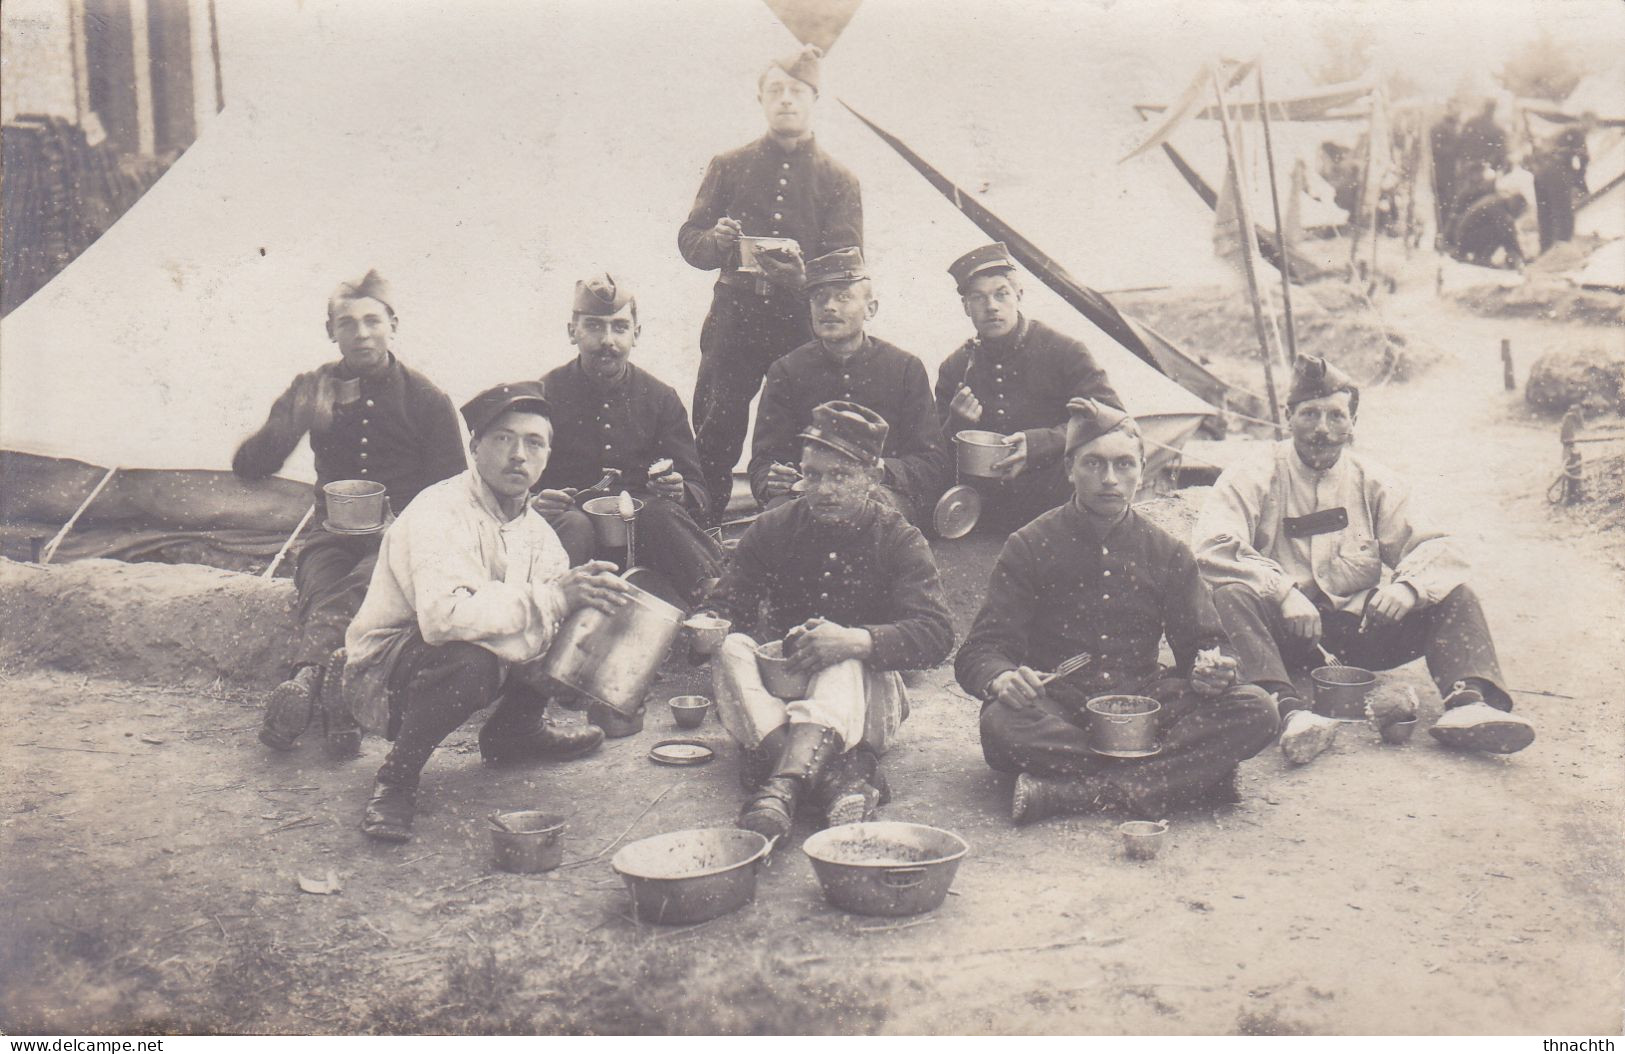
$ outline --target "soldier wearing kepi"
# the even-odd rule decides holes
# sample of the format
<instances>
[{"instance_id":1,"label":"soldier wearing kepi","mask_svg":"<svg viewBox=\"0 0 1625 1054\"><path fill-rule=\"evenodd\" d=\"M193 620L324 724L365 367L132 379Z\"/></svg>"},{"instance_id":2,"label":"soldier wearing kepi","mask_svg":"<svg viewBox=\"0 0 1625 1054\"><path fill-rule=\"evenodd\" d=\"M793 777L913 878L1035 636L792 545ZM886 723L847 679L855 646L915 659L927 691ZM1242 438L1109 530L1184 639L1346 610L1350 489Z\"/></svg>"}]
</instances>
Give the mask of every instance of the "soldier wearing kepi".
<instances>
[{"instance_id":1,"label":"soldier wearing kepi","mask_svg":"<svg viewBox=\"0 0 1625 1054\"><path fill-rule=\"evenodd\" d=\"M559 536L574 565L590 559L598 548L592 524L565 489L580 490L600 482L608 468L622 472L622 486L643 503L635 518L635 539L638 562L667 576L687 604L697 600L702 586L721 575L721 549L697 524L706 520L708 504L688 415L676 391L629 361L641 333L636 300L626 287L605 273L576 283L572 314L566 332L579 354L541 379L551 406L555 432L552 455L540 479L534 505Z\"/></svg>"},{"instance_id":2,"label":"soldier wearing kepi","mask_svg":"<svg viewBox=\"0 0 1625 1054\"><path fill-rule=\"evenodd\" d=\"M368 595L347 632L346 696L362 726L393 741L363 815L362 832L382 842L404 842L411 838L421 771L439 743L476 711L497 704L478 734L481 757L488 762L570 759L593 752L604 739L601 729L552 721L537 667L564 618L587 605L607 613L626 601L627 586L607 563L594 562L572 569L555 533L529 505L529 493L548 461L552 432L541 383L528 381L490 388L462 406L475 467L425 490L386 531Z\"/></svg>"},{"instance_id":3,"label":"soldier wearing kepi","mask_svg":"<svg viewBox=\"0 0 1625 1054\"><path fill-rule=\"evenodd\" d=\"M1009 437L1010 451L992 467L1005 475L1005 480L985 485L982 523L1007 531L1031 521L1036 516L1069 500L1072 492L1062 457L1069 399L1088 398L1121 410L1122 401L1083 344L1025 315L1022 309L1023 290L1007 247L1001 241L975 249L955 260L948 269L977 334L954 351L939 367L935 393L937 409L948 443L961 430L987 430Z\"/></svg>"},{"instance_id":4,"label":"soldier wearing kepi","mask_svg":"<svg viewBox=\"0 0 1625 1054\"><path fill-rule=\"evenodd\" d=\"M1324 664L1321 646L1346 663L1381 671L1423 657L1444 700L1445 712L1430 733L1448 747L1502 753L1519 751L1535 738L1530 722L1513 714L1482 607L1465 580L1469 565L1448 535L1424 523L1410 505L1407 489L1386 469L1351 450L1360 393L1349 377L1320 358L1300 357L1288 398L1291 437L1219 476L1195 530L1197 557L1229 639L1240 656L1242 677L1275 694L1283 721L1280 746L1290 762L1306 763L1329 745L1337 723L1306 711L1291 676ZM1406 705L1371 715L1377 725L1415 717Z\"/></svg>"},{"instance_id":5,"label":"soldier wearing kepi","mask_svg":"<svg viewBox=\"0 0 1625 1054\"><path fill-rule=\"evenodd\" d=\"M232 462L235 475L250 481L274 475L308 432L315 463L317 513L325 521L323 485L340 480L369 480L384 484L389 507L399 515L423 488L463 471L466 464L452 400L426 377L401 363L391 350L398 324L389 286L374 270L359 280L342 282L328 299L326 327L328 337L339 346L341 358L298 376L274 404L264 425L238 447ZM299 635L291 677L272 690L259 737L267 746L288 751L315 714L325 725L329 751L338 756L355 756L361 737L336 688L345 629L362 602L377 557L379 536L339 535L323 531L303 544L294 563ZM330 680L335 691L324 697L324 684Z\"/></svg>"},{"instance_id":6,"label":"soldier wearing kepi","mask_svg":"<svg viewBox=\"0 0 1625 1054\"><path fill-rule=\"evenodd\" d=\"M733 470L744 446L750 404L772 362L811 338L801 284L803 261L839 248L862 245L862 212L858 179L820 149L813 136L812 120L819 92L821 51L809 45L797 54L774 62L759 76L757 90L769 130L763 138L712 159L678 240L683 258L696 269L721 271L700 339L702 358L693 401L694 425L712 513L721 518L731 494ZM740 237L788 239L795 245L754 254L754 265L741 258Z\"/></svg>"},{"instance_id":7,"label":"soldier wearing kepi","mask_svg":"<svg viewBox=\"0 0 1625 1054\"><path fill-rule=\"evenodd\" d=\"M1017 773L1011 816L1018 825L1060 813L1120 809L1154 819L1172 809L1215 801L1235 801L1235 766L1267 745L1276 730L1275 708L1263 689L1236 683L1237 671L1190 548L1135 512L1131 504L1144 467L1143 443L1136 423L1120 410L1084 399L1072 400L1064 454L1075 492L1073 501L1044 514L1011 535L996 561L984 603L954 663L960 685L983 700L979 730L985 759L994 769ZM1086 728L1086 702L1109 693L1148 696L1160 701L1158 755L1131 759L1102 757L1091 749ZM1082 653L1089 663L1068 676L1048 680L1041 674ZM1172 671L1158 665L1159 643L1165 637L1175 661Z\"/></svg>"},{"instance_id":8,"label":"soldier wearing kepi","mask_svg":"<svg viewBox=\"0 0 1625 1054\"><path fill-rule=\"evenodd\" d=\"M876 497L899 511L912 523L929 513L951 477L952 465L936 415L926 369L916 356L865 332L879 305L860 249L839 249L806 264L805 290L816 337L773 364L768 372L755 425L749 472L753 494L769 507L793 497L802 433L811 423L814 408L830 400L856 402L879 414L888 424Z\"/></svg>"},{"instance_id":9,"label":"soldier wearing kepi","mask_svg":"<svg viewBox=\"0 0 1625 1054\"><path fill-rule=\"evenodd\" d=\"M731 568L703 607L750 631L729 634L712 668L719 718L746 753L741 778L754 796L744 807L739 824L772 839L788 834L799 803L810 794L823 822L833 824L867 821L889 794L878 763L909 710L900 670L931 667L945 658L952 647L953 633L936 566L922 534L893 509L870 497L880 477L888 427L877 413L851 402L830 402L816 407L801 437L805 445L799 457L809 487L802 497L765 512L742 536ZM779 699L765 688L755 657L756 644L784 638L792 672L811 676L804 699Z\"/></svg>"}]
</instances>

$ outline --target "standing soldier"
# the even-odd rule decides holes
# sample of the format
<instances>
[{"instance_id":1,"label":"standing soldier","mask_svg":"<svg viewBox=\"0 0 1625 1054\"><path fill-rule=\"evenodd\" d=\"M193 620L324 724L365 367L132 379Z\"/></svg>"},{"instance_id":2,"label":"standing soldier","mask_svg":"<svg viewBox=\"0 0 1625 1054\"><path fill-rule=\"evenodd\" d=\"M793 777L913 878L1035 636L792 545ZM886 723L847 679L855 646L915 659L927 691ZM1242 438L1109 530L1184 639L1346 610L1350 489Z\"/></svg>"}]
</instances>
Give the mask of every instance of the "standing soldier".
<instances>
[{"instance_id":1,"label":"standing soldier","mask_svg":"<svg viewBox=\"0 0 1625 1054\"><path fill-rule=\"evenodd\" d=\"M568 333L579 354L541 378L552 408L553 454L541 476L535 506L559 536L574 566L587 562L597 549L593 525L564 488L584 489L600 481L606 469L619 469L626 488L643 503L636 516L636 548L642 564L664 574L689 603L697 599L703 585L721 576L721 549L696 523L706 518L707 501L686 409L675 390L629 361L641 333L635 297L606 273L577 283Z\"/></svg>"},{"instance_id":2,"label":"standing soldier","mask_svg":"<svg viewBox=\"0 0 1625 1054\"><path fill-rule=\"evenodd\" d=\"M862 214L858 179L819 148L810 129L819 88L821 51L809 45L796 55L774 62L758 78L758 95L769 129L763 138L712 159L678 240L683 258L697 269L721 271L700 340L702 356L692 407L698 448L712 515L720 519L731 495L732 473L744 446L749 407L771 363L812 337L801 287L803 261L839 248L862 245ZM752 261L742 259L740 237L787 239L794 243L776 251L751 253Z\"/></svg>"},{"instance_id":3,"label":"standing soldier","mask_svg":"<svg viewBox=\"0 0 1625 1054\"><path fill-rule=\"evenodd\" d=\"M1088 398L1120 410L1123 403L1083 344L1025 315L1021 308L1023 291L1007 247L1001 242L971 250L948 266L976 335L953 352L939 367L934 398L948 443L959 430L988 430L1008 437L1010 451L993 467L1007 475L989 491L983 521L1006 532L1069 500L1073 492L1062 462L1069 398Z\"/></svg>"},{"instance_id":4,"label":"standing soldier","mask_svg":"<svg viewBox=\"0 0 1625 1054\"><path fill-rule=\"evenodd\" d=\"M245 480L264 479L277 471L307 432L315 459L317 505L324 506L322 486L341 479L371 480L384 484L389 507L398 515L423 488L463 471L466 466L453 404L447 395L421 374L401 363L390 350L398 323L388 285L374 270L360 280L341 283L328 301L326 330L341 351L341 358L299 375L276 401L264 425L240 445L233 459L233 473ZM260 740L279 751L291 749L315 712L323 717L330 751L341 757L358 753L361 735L336 689L324 700L323 686L350 621L363 601L379 549L379 534L355 536L322 532L306 542L296 558L295 579L300 635L291 676L270 693Z\"/></svg>"}]
</instances>

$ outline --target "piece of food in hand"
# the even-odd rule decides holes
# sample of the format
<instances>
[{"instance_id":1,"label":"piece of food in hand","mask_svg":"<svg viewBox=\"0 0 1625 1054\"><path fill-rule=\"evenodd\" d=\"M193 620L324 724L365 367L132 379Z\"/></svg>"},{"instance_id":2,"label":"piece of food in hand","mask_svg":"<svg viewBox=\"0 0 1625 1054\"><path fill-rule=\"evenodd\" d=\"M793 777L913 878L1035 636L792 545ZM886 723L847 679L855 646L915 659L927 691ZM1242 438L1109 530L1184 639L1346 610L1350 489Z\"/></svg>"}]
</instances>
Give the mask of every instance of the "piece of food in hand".
<instances>
[{"instance_id":1,"label":"piece of food in hand","mask_svg":"<svg viewBox=\"0 0 1625 1054\"><path fill-rule=\"evenodd\" d=\"M653 462L648 469L648 478L655 480L661 479L674 471L674 462L667 457Z\"/></svg>"},{"instance_id":2,"label":"piece of food in hand","mask_svg":"<svg viewBox=\"0 0 1625 1054\"><path fill-rule=\"evenodd\" d=\"M1218 647L1198 650L1193 669L1206 673L1236 670L1239 662L1233 657L1224 655Z\"/></svg>"}]
</instances>

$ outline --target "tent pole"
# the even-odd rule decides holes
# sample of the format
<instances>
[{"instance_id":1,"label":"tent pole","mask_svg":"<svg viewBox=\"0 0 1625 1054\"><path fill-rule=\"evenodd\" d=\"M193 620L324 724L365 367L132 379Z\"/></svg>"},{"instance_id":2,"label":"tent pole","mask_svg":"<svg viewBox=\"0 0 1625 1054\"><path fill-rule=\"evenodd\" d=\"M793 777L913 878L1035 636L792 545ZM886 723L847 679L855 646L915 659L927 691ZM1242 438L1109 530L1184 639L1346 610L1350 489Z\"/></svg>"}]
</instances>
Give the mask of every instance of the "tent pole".
<instances>
[{"instance_id":1,"label":"tent pole","mask_svg":"<svg viewBox=\"0 0 1625 1054\"><path fill-rule=\"evenodd\" d=\"M1262 60L1256 70L1260 114L1278 248L1278 261L1282 284L1285 333L1289 366L1296 362L1297 353L1291 294L1289 254L1281 212L1264 81Z\"/></svg>"},{"instance_id":2,"label":"tent pole","mask_svg":"<svg viewBox=\"0 0 1625 1054\"><path fill-rule=\"evenodd\" d=\"M108 469L101 479L58 532L41 551L40 562L43 565L51 562L58 548L85 511L108 484L118 470L116 466Z\"/></svg>"},{"instance_id":3,"label":"tent pole","mask_svg":"<svg viewBox=\"0 0 1625 1054\"><path fill-rule=\"evenodd\" d=\"M293 531L285 541L261 576L268 579L272 577L291 546L308 525L315 511L315 506L313 503L307 510Z\"/></svg>"},{"instance_id":4,"label":"tent pole","mask_svg":"<svg viewBox=\"0 0 1625 1054\"><path fill-rule=\"evenodd\" d=\"M1255 236L1244 190L1241 185L1241 170L1232 137L1228 112L1216 67L1211 66L1209 70L1215 93L1227 155L1232 191L1236 206L1243 262L1257 335L1263 360L1267 397L1272 421L1279 427L1281 419L1272 365L1273 353L1268 340L1253 257Z\"/></svg>"}]
</instances>

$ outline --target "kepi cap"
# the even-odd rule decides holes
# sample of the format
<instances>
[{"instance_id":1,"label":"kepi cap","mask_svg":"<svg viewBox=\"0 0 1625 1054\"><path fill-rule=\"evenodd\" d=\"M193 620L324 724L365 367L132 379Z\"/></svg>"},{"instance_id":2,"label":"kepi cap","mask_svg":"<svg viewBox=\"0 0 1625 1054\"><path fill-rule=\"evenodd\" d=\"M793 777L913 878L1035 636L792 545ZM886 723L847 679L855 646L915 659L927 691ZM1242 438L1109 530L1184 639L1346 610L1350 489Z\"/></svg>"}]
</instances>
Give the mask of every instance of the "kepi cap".
<instances>
[{"instance_id":1,"label":"kepi cap","mask_svg":"<svg viewBox=\"0 0 1625 1054\"><path fill-rule=\"evenodd\" d=\"M874 465L881 459L889 429L887 422L876 412L855 402L837 400L823 403L813 408L811 425L799 434L802 439L824 446L865 465Z\"/></svg>"},{"instance_id":2,"label":"kepi cap","mask_svg":"<svg viewBox=\"0 0 1625 1054\"><path fill-rule=\"evenodd\" d=\"M551 409L544 396L544 387L540 381L520 381L493 387L475 396L462 406L460 411L471 434L477 437L503 414L517 406L524 405L530 410L551 418Z\"/></svg>"},{"instance_id":3,"label":"kepi cap","mask_svg":"<svg viewBox=\"0 0 1625 1054\"><path fill-rule=\"evenodd\" d=\"M572 309L574 314L597 315L605 316L614 314L634 299L630 291L617 283L608 273L601 273L576 282Z\"/></svg>"},{"instance_id":4,"label":"kepi cap","mask_svg":"<svg viewBox=\"0 0 1625 1054\"><path fill-rule=\"evenodd\" d=\"M836 250L815 258L805 264L802 290L807 291L821 285L856 282L870 277L861 249L854 246Z\"/></svg>"},{"instance_id":5,"label":"kepi cap","mask_svg":"<svg viewBox=\"0 0 1625 1054\"><path fill-rule=\"evenodd\" d=\"M1069 417L1066 427L1064 451L1068 456L1076 449L1112 431L1120 429L1136 436L1141 435L1137 423L1126 412L1094 399L1074 398L1067 402Z\"/></svg>"},{"instance_id":6,"label":"kepi cap","mask_svg":"<svg viewBox=\"0 0 1625 1054\"><path fill-rule=\"evenodd\" d=\"M996 270L1014 270L1017 266L1004 242L996 242L969 251L949 265L948 271L955 281L958 291L963 295L970 280L978 274Z\"/></svg>"}]
</instances>

